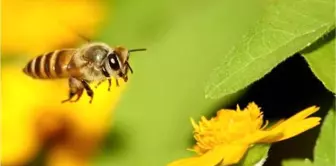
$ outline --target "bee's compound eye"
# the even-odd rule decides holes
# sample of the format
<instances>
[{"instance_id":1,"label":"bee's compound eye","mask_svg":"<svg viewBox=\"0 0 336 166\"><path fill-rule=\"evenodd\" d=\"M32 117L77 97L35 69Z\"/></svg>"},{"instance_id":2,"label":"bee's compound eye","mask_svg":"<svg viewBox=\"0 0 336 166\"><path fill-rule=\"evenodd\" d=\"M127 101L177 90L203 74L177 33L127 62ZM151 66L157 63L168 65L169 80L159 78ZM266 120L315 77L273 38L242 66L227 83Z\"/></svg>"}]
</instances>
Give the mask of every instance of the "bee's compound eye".
<instances>
[{"instance_id":1,"label":"bee's compound eye","mask_svg":"<svg viewBox=\"0 0 336 166\"><path fill-rule=\"evenodd\" d=\"M111 54L109 55L110 59L109 57L109 63L110 67L114 70L119 70L120 68L120 67L119 63L115 54Z\"/></svg>"}]
</instances>

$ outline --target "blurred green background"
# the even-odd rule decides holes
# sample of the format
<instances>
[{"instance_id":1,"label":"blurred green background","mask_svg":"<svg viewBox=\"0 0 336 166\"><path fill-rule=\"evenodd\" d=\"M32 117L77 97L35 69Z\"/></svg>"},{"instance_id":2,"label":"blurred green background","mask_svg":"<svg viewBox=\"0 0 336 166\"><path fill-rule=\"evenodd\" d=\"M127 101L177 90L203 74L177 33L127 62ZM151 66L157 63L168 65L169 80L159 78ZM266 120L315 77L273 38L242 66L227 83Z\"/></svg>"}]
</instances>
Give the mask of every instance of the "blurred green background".
<instances>
[{"instance_id":1,"label":"blurred green background","mask_svg":"<svg viewBox=\"0 0 336 166\"><path fill-rule=\"evenodd\" d=\"M110 148L97 159L95 164L102 165L164 165L174 160L191 154L185 149L190 147L192 138L189 117L197 117L210 111L214 111L219 101L205 100L204 90L209 74L218 63L218 59L226 52L241 38L243 34L257 19L262 11L262 6L256 1L161 1L148 0L144 1L116 1L110 4L116 9L111 11L111 20L105 27L98 39L109 43L125 45L130 48L144 47L149 48L147 52L133 54L130 61L134 70L121 101L117 106L115 118L115 126L110 137ZM235 99L231 97L226 100Z\"/></svg>"}]
</instances>

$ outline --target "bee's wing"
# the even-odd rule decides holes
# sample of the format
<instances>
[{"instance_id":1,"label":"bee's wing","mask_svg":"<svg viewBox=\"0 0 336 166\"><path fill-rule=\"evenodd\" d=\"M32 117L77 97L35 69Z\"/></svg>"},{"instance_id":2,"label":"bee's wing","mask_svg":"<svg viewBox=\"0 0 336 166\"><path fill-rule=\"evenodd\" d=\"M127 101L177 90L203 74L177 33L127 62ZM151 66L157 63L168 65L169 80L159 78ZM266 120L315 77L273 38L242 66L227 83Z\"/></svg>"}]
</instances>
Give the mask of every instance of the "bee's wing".
<instances>
[{"instance_id":1,"label":"bee's wing","mask_svg":"<svg viewBox=\"0 0 336 166\"><path fill-rule=\"evenodd\" d=\"M91 43L83 46L81 50L80 48L80 54L82 58L91 63L93 63L97 65L97 66L101 65L106 58L109 51L106 45L104 45L100 43Z\"/></svg>"}]
</instances>

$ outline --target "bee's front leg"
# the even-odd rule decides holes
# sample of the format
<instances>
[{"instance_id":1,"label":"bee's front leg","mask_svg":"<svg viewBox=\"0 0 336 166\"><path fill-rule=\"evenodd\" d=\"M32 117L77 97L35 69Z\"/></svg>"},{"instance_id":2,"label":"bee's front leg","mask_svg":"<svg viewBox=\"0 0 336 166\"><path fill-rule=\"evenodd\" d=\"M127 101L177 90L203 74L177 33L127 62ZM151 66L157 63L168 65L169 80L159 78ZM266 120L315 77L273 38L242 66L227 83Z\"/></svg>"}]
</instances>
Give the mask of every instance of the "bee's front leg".
<instances>
[{"instance_id":1,"label":"bee's front leg","mask_svg":"<svg viewBox=\"0 0 336 166\"><path fill-rule=\"evenodd\" d=\"M108 78L108 83L109 83L108 87L108 91L110 91L112 83L111 78Z\"/></svg>"}]
</instances>

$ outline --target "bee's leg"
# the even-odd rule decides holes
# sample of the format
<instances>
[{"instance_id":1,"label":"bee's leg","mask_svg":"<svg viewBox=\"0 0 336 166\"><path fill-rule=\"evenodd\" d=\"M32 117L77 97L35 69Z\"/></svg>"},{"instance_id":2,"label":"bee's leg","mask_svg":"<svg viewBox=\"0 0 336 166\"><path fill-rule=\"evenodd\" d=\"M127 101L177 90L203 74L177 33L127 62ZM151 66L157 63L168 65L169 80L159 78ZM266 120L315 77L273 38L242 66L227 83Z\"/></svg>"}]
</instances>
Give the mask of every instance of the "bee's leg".
<instances>
[{"instance_id":1,"label":"bee's leg","mask_svg":"<svg viewBox=\"0 0 336 166\"><path fill-rule=\"evenodd\" d=\"M84 88L82 84L78 79L72 77L70 78L69 79L69 89L70 87L69 94L69 98L65 100L62 101L62 103L67 102L75 102L79 100L81 98ZM77 95L77 99L73 101L70 100L76 95Z\"/></svg>"},{"instance_id":2,"label":"bee's leg","mask_svg":"<svg viewBox=\"0 0 336 166\"><path fill-rule=\"evenodd\" d=\"M83 93L84 89L85 88L80 88L82 89L78 89L77 93L75 94L77 94L77 98L73 101L71 102L77 102L81 97Z\"/></svg>"},{"instance_id":3,"label":"bee's leg","mask_svg":"<svg viewBox=\"0 0 336 166\"><path fill-rule=\"evenodd\" d=\"M128 80L128 76L126 74L123 78L124 82L127 82Z\"/></svg>"},{"instance_id":4,"label":"bee's leg","mask_svg":"<svg viewBox=\"0 0 336 166\"><path fill-rule=\"evenodd\" d=\"M62 100L61 103L70 102L71 102L71 100L76 94L76 92L71 89L70 88L69 95L68 99Z\"/></svg>"},{"instance_id":5,"label":"bee's leg","mask_svg":"<svg viewBox=\"0 0 336 166\"><path fill-rule=\"evenodd\" d=\"M90 103L92 103L93 98L94 94L93 90L92 90L86 81L82 80L82 82L81 80L82 84L84 87L87 93L87 94L90 98L89 104Z\"/></svg>"},{"instance_id":6,"label":"bee's leg","mask_svg":"<svg viewBox=\"0 0 336 166\"><path fill-rule=\"evenodd\" d=\"M108 91L110 91L112 83L110 78L107 79L109 84L108 87ZM100 81L99 81L95 87L96 88L98 88L99 85L105 81L107 80L102 80Z\"/></svg>"},{"instance_id":7,"label":"bee's leg","mask_svg":"<svg viewBox=\"0 0 336 166\"><path fill-rule=\"evenodd\" d=\"M108 91L110 91L112 83L111 78L108 78L108 83L109 83L108 87Z\"/></svg>"},{"instance_id":8,"label":"bee's leg","mask_svg":"<svg viewBox=\"0 0 336 166\"><path fill-rule=\"evenodd\" d=\"M100 81L99 81L95 87L96 88L98 88L99 85L105 81L105 79Z\"/></svg>"},{"instance_id":9,"label":"bee's leg","mask_svg":"<svg viewBox=\"0 0 336 166\"><path fill-rule=\"evenodd\" d=\"M119 88L119 83L117 77L116 80L116 84Z\"/></svg>"}]
</instances>

